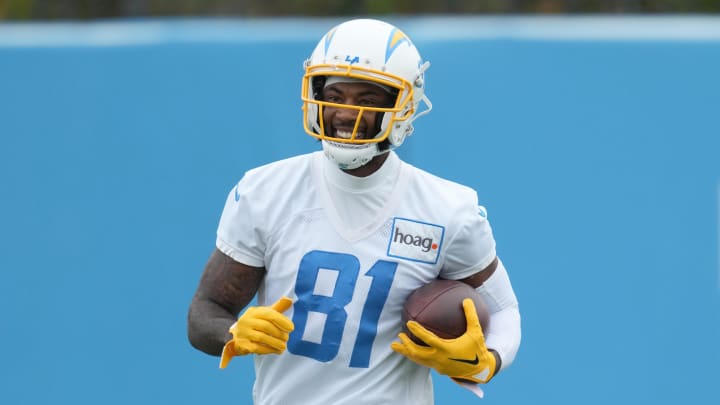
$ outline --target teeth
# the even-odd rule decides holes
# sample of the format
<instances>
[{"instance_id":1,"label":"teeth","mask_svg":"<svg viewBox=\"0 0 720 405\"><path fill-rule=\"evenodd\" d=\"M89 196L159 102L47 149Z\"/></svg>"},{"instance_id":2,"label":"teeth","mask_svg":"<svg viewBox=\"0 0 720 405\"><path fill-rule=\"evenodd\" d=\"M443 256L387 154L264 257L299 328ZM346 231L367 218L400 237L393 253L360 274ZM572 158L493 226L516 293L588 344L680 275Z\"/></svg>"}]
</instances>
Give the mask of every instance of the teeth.
<instances>
[{"instance_id":1,"label":"teeth","mask_svg":"<svg viewBox=\"0 0 720 405\"><path fill-rule=\"evenodd\" d=\"M338 130L336 130L335 135L337 138L344 139L351 139L352 137L352 132L348 131ZM357 133L356 134L355 139L362 139L363 137L363 133L359 132Z\"/></svg>"}]
</instances>

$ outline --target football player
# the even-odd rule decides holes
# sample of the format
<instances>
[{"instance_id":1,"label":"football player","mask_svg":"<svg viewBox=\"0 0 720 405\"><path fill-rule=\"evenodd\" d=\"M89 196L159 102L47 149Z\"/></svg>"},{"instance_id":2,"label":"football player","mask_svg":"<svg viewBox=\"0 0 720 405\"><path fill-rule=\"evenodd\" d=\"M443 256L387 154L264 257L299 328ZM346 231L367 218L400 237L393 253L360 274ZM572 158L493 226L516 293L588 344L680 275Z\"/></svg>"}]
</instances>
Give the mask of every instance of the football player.
<instances>
[{"instance_id":1,"label":"football player","mask_svg":"<svg viewBox=\"0 0 720 405\"><path fill-rule=\"evenodd\" d=\"M505 268L497 256L491 227L473 189L435 176L402 161L394 151L413 131L413 121L433 108L425 93L425 72L428 66L408 36L392 25L378 20L356 19L335 26L320 41L305 64L302 93L305 132L321 141L322 150L286 159L247 171L229 194L218 226L216 243L189 309L188 334L193 347L221 358L222 369L234 356L254 354L256 377L252 396L256 404L433 404L431 368L460 382L486 383L513 362L520 343L520 318L517 301ZM468 324L466 333L457 339L441 339L415 322L409 322L408 329L428 345L418 345L401 332L401 311L409 293L437 278L460 280L477 289L487 303L491 317L488 330L481 329L471 299L463 303ZM245 308L256 295L258 305Z\"/></svg>"}]
</instances>

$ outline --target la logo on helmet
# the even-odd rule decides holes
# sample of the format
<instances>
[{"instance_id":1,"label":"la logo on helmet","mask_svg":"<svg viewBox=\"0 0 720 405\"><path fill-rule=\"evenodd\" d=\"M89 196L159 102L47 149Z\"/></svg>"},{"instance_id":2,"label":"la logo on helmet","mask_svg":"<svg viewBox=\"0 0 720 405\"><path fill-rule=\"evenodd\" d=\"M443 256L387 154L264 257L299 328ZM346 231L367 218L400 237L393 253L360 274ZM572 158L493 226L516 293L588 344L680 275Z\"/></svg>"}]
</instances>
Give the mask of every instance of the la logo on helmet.
<instances>
[{"instance_id":1,"label":"la logo on helmet","mask_svg":"<svg viewBox=\"0 0 720 405\"><path fill-rule=\"evenodd\" d=\"M360 61L358 56L355 56L351 59L350 55L346 55L345 60L347 62L352 65L352 64L357 63Z\"/></svg>"}]
</instances>

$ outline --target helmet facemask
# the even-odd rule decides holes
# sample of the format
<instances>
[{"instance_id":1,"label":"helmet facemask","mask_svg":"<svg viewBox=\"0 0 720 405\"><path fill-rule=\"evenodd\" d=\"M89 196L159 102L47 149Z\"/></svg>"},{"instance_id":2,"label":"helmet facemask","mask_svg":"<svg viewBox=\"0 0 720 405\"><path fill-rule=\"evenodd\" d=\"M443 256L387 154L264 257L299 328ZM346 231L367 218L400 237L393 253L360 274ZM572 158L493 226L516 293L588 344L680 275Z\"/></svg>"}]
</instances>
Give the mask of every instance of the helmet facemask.
<instances>
[{"instance_id":1,"label":"helmet facemask","mask_svg":"<svg viewBox=\"0 0 720 405\"><path fill-rule=\"evenodd\" d=\"M344 72L340 74L321 71L316 74L306 74L303 83L303 94L309 97L303 97L303 109L306 115L305 130L308 134L318 139L357 145L379 143L387 140L396 124L407 120L413 115L414 111L412 104L412 87L385 80L369 80L366 75L350 74ZM356 82L373 84L384 89L390 96L392 101L389 105L377 106L364 106L348 104L343 104L326 101L324 94L326 82L332 80L342 83L347 82L352 83ZM329 108L340 108L357 112L353 130L349 137L337 137L327 131L329 123L324 122L324 111ZM360 136L358 129L361 122L369 114L377 114L375 133L370 136Z\"/></svg>"}]
</instances>

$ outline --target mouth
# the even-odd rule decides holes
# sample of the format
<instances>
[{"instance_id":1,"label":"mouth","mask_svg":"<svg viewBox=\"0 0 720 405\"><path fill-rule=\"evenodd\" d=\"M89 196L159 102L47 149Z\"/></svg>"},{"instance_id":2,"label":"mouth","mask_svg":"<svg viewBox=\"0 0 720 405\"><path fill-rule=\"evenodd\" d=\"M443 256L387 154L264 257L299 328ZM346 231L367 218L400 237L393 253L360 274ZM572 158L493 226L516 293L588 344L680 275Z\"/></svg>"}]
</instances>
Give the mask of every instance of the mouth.
<instances>
[{"instance_id":1,"label":"mouth","mask_svg":"<svg viewBox=\"0 0 720 405\"><path fill-rule=\"evenodd\" d=\"M352 138L353 133L352 129L348 130L340 129L334 129L333 133L335 138L348 140ZM365 139L365 133L363 130L359 129L355 135L354 139Z\"/></svg>"}]
</instances>

